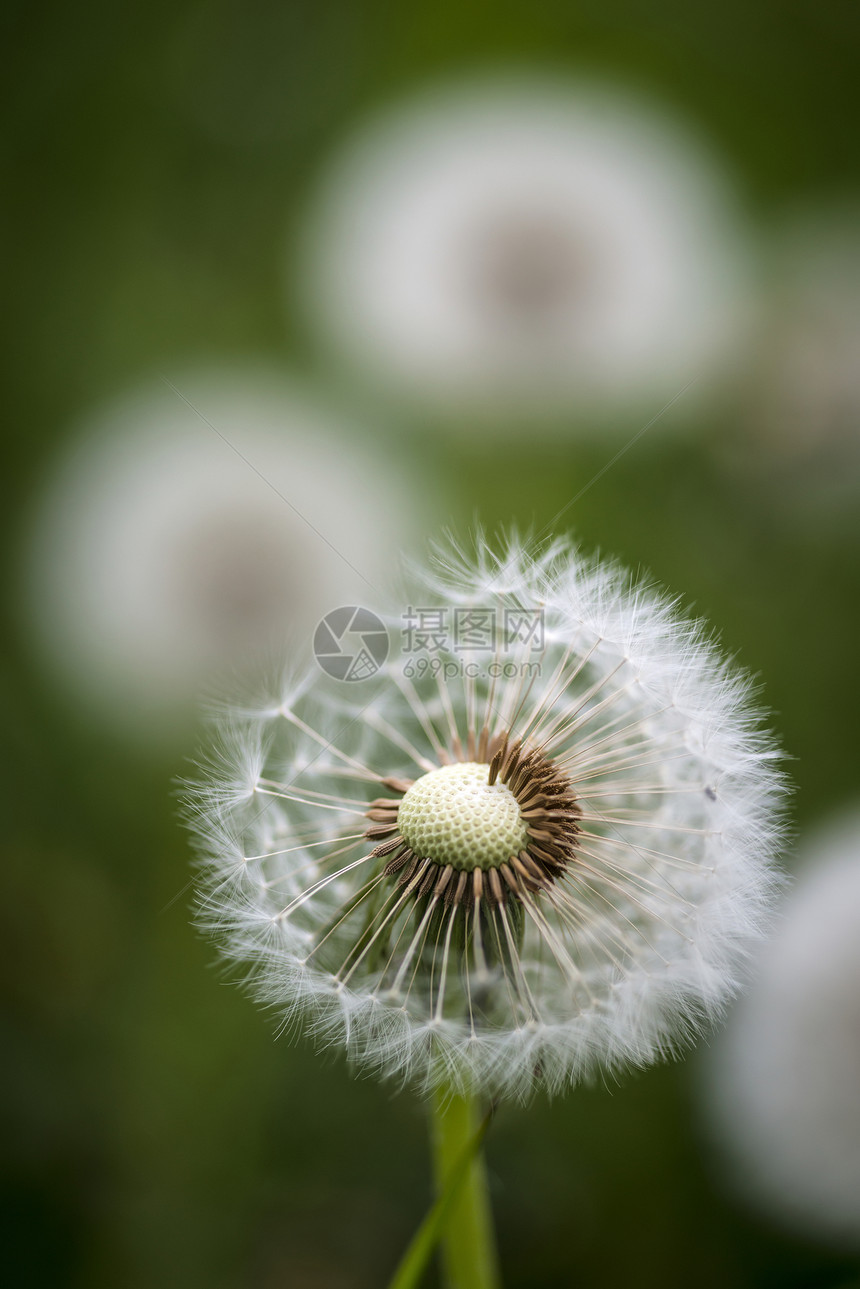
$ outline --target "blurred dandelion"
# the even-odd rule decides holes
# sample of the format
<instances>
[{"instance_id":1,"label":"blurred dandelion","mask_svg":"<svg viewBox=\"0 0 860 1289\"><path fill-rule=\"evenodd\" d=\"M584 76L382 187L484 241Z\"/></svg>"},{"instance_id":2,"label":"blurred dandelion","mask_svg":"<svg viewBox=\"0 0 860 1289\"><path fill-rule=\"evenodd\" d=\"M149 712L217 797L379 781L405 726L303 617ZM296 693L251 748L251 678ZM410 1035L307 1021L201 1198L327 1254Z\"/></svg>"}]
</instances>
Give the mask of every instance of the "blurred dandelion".
<instances>
[{"instance_id":1,"label":"blurred dandelion","mask_svg":"<svg viewBox=\"0 0 860 1289\"><path fill-rule=\"evenodd\" d=\"M787 510L793 524L802 515L817 525L828 522L829 513L856 509L860 471L860 242L857 203L831 204L795 211L774 234L770 251L772 281L768 306L764 312L761 340L755 350L748 378L742 440L736 445L737 465L745 474L753 467L756 490Z\"/></svg>"},{"instance_id":2,"label":"blurred dandelion","mask_svg":"<svg viewBox=\"0 0 860 1289\"><path fill-rule=\"evenodd\" d=\"M727 1181L775 1219L840 1245L860 1247L860 1117L857 1098L860 1087L860 815L855 813L809 836L801 851L798 884L785 901L774 936L763 945L751 990L740 1002L705 1068L704 1102L710 1133L722 1156Z\"/></svg>"},{"instance_id":3,"label":"blurred dandelion","mask_svg":"<svg viewBox=\"0 0 860 1289\"><path fill-rule=\"evenodd\" d=\"M218 753L193 795L192 814L204 853L201 915L231 959L244 965L259 995L290 1023L303 1017L321 1041L342 1045L357 1063L423 1087L526 1097L539 1084L554 1092L597 1071L645 1063L684 1044L733 994L749 939L756 934L772 889L771 855L779 838L776 755L747 700L748 682L726 668L696 626L678 618L668 600L632 584L616 567L587 563L560 542L534 559L515 541L498 557L480 542L476 563L455 552L412 584L410 606L409 626L389 616L389 630L430 631L438 651L393 657L359 687L307 674L290 682L273 703L228 714ZM494 640L475 635L493 614ZM450 620L460 642L441 639Z\"/></svg>"},{"instance_id":4,"label":"blurred dandelion","mask_svg":"<svg viewBox=\"0 0 860 1289\"><path fill-rule=\"evenodd\" d=\"M174 388L159 382L98 412L57 462L38 500L28 535L25 570L27 606L34 637L43 657L85 708L132 735L157 738L175 730L196 704L201 690L224 671L241 674L283 654L286 640L304 638L325 610L364 593L387 565L392 538L415 530L420 503L401 508L395 468L372 462L353 441L355 427L276 375L259 370L180 375ZM365 496L383 487L388 501L367 524Z\"/></svg>"},{"instance_id":5,"label":"blurred dandelion","mask_svg":"<svg viewBox=\"0 0 860 1289\"><path fill-rule=\"evenodd\" d=\"M666 401L695 376L704 389L742 350L750 319L751 273L746 236L724 178L695 137L664 111L613 86L551 79L498 77L433 92L388 112L347 144L324 178L310 212L299 272L311 317L321 335L359 371L385 389L467 420L469 425L539 415L569 428L571 412L601 422Z\"/></svg>"}]
</instances>

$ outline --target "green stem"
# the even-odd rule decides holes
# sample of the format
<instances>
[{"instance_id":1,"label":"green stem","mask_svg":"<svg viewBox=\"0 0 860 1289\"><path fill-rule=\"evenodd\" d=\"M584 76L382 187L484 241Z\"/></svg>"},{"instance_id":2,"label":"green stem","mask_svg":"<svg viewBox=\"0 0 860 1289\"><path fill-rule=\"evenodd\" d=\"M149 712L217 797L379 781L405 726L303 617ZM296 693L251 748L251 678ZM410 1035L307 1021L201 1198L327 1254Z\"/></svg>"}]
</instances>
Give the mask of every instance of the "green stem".
<instances>
[{"instance_id":1,"label":"green stem","mask_svg":"<svg viewBox=\"0 0 860 1289\"><path fill-rule=\"evenodd\" d=\"M441 1242L445 1275L450 1289L501 1289L485 1166L482 1152L478 1149L473 1152L445 1225ZM434 1094L432 1127L434 1166L437 1195L444 1195L470 1143L480 1131L480 1115L474 1098L459 1096L443 1085Z\"/></svg>"}]
</instances>

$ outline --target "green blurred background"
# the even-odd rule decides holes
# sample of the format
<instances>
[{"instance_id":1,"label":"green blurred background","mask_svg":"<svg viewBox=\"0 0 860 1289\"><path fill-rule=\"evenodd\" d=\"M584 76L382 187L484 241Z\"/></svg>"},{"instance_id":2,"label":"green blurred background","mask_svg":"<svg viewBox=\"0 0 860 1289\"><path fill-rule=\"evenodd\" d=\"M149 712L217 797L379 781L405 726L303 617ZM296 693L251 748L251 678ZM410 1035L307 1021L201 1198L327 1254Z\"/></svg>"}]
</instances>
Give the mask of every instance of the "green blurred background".
<instances>
[{"instance_id":1,"label":"green blurred background","mask_svg":"<svg viewBox=\"0 0 860 1289\"><path fill-rule=\"evenodd\" d=\"M360 1288L383 1285L430 1199L424 1108L410 1095L352 1077L340 1059L273 1036L272 1023L214 969L212 948L191 928L190 855L171 785L188 767L189 745L155 757L91 723L46 680L32 656L16 593L22 529L39 482L77 415L174 364L262 358L324 383L327 378L297 316L284 316L283 252L314 178L334 146L363 113L444 74L515 64L603 73L656 96L691 121L733 172L754 227L763 230L795 201L857 192L855 14L840 3L602 4L352 3L84 3L7 7L4 63L7 292L2 324L7 464L2 518L9 546L11 664L4 677L8 849L0 938L6 962L3 1263L15 1285ZM730 410L696 406L669 436L647 434L565 513L578 538L653 574L717 626L727 649L760 677L797 786L794 812L800 829L857 798L857 606L860 601L860 517L855 506L803 508L803 484L785 484L750 456ZM719 1186L694 1109L696 1057L606 1086L499 1112L487 1149L507 1286L845 1286L860 1283L858 1261L760 1222ZM409 438L414 468L432 473L446 502L438 522L547 523L608 462L618 444L508 437L503 444L427 432Z\"/></svg>"}]
</instances>

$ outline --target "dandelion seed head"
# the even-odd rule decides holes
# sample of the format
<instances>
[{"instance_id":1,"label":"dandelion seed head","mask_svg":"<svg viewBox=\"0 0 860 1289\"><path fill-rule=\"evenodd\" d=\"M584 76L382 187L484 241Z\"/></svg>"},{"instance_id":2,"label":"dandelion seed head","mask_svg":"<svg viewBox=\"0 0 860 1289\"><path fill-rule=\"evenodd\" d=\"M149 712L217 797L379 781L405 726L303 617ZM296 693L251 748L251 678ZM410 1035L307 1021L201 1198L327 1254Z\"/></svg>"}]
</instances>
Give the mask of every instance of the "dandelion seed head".
<instances>
[{"instance_id":1,"label":"dandelion seed head","mask_svg":"<svg viewBox=\"0 0 860 1289\"><path fill-rule=\"evenodd\" d=\"M132 739L156 743L182 734L202 692L218 685L223 675L254 675L291 636L304 639L326 610L361 593L385 574L392 536L421 530L419 499L402 506L403 481L394 463L373 461L357 444L360 426L289 379L258 365L182 372L172 382L154 381L89 414L54 462L35 501L22 546L22 608L39 658L81 708ZM374 525L366 525L362 497L375 486L385 489L390 500Z\"/></svg>"},{"instance_id":2,"label":"dandelion seed head","mask_svg":"<svg viewBox=\"0 0 860 1289\"><path fill-rule=\"evenodd\" d=\"M860 371L857 360L860 338L860 215L856 200L806 204L787 213L770 238L768 266L771 289L756 345L750 349L736 438L725 443L725 464L793 531L804 524L817 534L836 530L853 520L858 503L857 482L860 477Z\"/></svg>"},{"instance_id":3,"label":"dandelion seed head","mask_svg":"<svg viewBox=\"0 0 860 1289\"><path fill-rule=\"evenodd\" d=\"M670 400L693 375L706 384L730 368L749 330L754 290L746 234L728 183L700 141L665 109L609 83L515 75L481 77L428 90L411 101L393 106L347 141L322 178L309 214L298 273L313 324L327 345L379 388L475 427L496 427L526 415L530 424L570 429L572 413L581 430L599 423L606 429L627 411Z\"/></svg>"},{"instance_id":4,"label":"dandelion seed head","mask_svg":"<svg viewBox=\"0 0 860 1289\"><path fill-rule=\"evenodd\" d=\"M414 656L392 654L373 678L354 686L318 676L286 682L282 702L267 700L232 723L227 749L191 798L203 855L202 921L218 936L227 957L248 967L257 995L292 1024L299 1018L320 1043L340 1046L357 1065L428 1088L438 1083L524 1097L540 1084L553 1092L595 1073L648 1062L681 1048L722 1010L738 985L745 955L766 917L774 882L772 860L780 839L780 776L744 681L727 669L700 630L657 593L634 586L617 568L587 561L561 542L534 556L515 540L496 552L481 538L473 555L448 547L429 570L412 570L412 601L468 614L491 610L500 629L491 649L440 647L437 669L416 669ZM253 800L238 799L236 760L259 769ZM404 624L394 611L386 620L392 638ZM539 620L540 642L522 628Z\"/></svg>"},{"instance_id":5,"label":"dandelion seed head","mask_svg":"<svg viewBox=\"0 0 860 1289\"><path fill-rule=\"evenodd\" d=\"M860 817L856 809L806 835L797 858L797 882L783 900L772 932L755 957L750 989L732 1012L726 1028L703 1063L701 1086L703 1118L728 1186L774 1220L839 1246L860 1248L860 1119L857 1112L860 1059Z\"/></svg>"}]
</instances>

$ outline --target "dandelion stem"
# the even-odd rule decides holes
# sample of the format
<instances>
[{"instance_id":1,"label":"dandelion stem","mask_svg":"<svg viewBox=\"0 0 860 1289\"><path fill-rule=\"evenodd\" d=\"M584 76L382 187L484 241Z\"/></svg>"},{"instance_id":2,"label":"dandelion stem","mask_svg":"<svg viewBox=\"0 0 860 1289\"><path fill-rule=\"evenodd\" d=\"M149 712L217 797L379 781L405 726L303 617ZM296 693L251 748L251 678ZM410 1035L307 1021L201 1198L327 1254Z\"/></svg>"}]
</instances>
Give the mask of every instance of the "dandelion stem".
<instances>
[{"instance_id":1,"label":"dandelion stem","mask_svg":"<svg viewBox=\"0 0 860 1289\"><path fill-rule=\"evenodd\" d=\"M466 1171L442 1232L441 1241L445 1279L449 1289L501 1289L486 1172L482 1150L472 1150ZM432 1129L434 1164L437 1194L441 1197L461 1167L464 1156L481 1129L481 1116L475 1098L456 1094L443 1084L434 1094Z\"/></svg>"}]
</instances>

